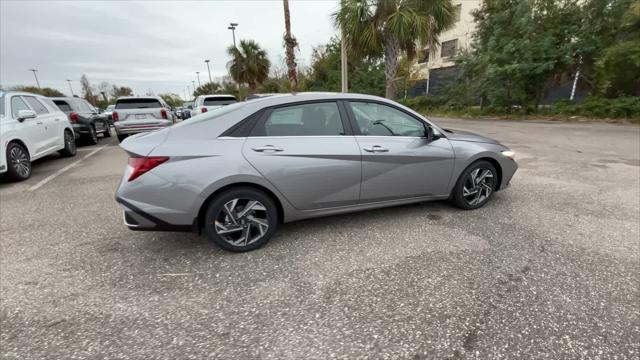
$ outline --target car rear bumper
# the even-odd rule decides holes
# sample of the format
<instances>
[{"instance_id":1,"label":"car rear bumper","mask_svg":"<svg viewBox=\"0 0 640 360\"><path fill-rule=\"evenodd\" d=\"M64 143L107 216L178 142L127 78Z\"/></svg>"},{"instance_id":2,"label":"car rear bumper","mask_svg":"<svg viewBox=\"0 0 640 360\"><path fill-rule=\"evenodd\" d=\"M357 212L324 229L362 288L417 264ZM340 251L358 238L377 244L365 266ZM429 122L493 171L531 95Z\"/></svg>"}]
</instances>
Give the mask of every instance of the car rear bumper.
<instances>
[{"instance_id":1,"label":"car rear bumper","mask_svg":"<svg viewBox=\"0 0 640 360\"><path fill-rule=\"evenodd\" d=\"M196 220L192 225L181 225L171 224L148 213L131 203L116 195L116 200L123 208L123 222L130 230L139 231L159 231L182 232L198 232Z\"/></svg>"},{"instance_id":2,"label":"car rear bumper","mask_svg":"<svg viewBox=\"0 0 640 360\"><path fill-rule=\"evenodd\" d=\"M116 122L114 127L118 135L125 134L133 134L150 131L163 129L168 127L172 124L168 120L166 123L148 124L134 124L130 125L124 124L119 124Z\"/></svg>"}]
</instances>

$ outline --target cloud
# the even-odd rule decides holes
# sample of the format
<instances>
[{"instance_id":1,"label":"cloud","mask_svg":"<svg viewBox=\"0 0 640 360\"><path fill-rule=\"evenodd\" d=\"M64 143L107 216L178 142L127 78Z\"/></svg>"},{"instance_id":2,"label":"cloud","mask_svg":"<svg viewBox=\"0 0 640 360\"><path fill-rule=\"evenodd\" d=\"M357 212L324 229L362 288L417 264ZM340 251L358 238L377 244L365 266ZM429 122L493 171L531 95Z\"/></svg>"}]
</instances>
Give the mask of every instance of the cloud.
<instances>
[{"instance_id":1,"label":"cloud","mask_svg":"<svg viewBox=\"0 0 640 360\"><path fill-rule=\"evenodd\" d=\"M239 23L236 33L236 39L253 39L266 49L273 63L280 63L284 55L282 36L284 32L283 4L281 0L228 1L0 1L0 84L6 86L34 84L33 75L26 69L37 68L41 85L68 91L67 79L72 79L74 87L78 89L80 76L85 73L94 85L104 81L132 87L136 93L145 93L150 87L155 93L170 92L183 94L186 86L196 79L195 71L200 71L201 82L208 78L205 59L210 59L212 76L219 77L226 75L227 49L232 43L232 36L227 27L230 21ZM290 0L292 29L299 42L299 62L309 64L312 47L328 41L336 33L329 16L338 7L338 0Z\"/></svg>"}]
</instances>

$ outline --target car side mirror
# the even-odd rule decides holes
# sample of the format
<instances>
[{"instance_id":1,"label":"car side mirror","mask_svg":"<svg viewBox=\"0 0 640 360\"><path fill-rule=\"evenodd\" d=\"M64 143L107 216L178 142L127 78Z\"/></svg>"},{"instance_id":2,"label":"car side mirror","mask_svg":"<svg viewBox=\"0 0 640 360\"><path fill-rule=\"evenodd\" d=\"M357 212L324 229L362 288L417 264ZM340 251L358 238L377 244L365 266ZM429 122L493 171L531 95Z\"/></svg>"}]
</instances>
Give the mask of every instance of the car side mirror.
<instances>
[{"instance_id":1,"label":"car side mirror","mask_svg":"<svg viewBox=\"0 0 640 360\"><path fill-rule=\"evenodd\" d=\"M429 142L434 141L442 137L439 133L435 132L431 126L427 125L425 125L425 136L426 138Z\"/></svg>"},{"instance_id":2,"label":"car side mirror","mask_svg":"<svg viewBox=\"0 0 640 360\"><path fill-rule=\"evenodd\" d=\"M36 116L37 116L35 112L31 110L19 110L18 113L17 120L20 122L22 122L27 119L36 118Z\"/></svg>"}]
</instances>

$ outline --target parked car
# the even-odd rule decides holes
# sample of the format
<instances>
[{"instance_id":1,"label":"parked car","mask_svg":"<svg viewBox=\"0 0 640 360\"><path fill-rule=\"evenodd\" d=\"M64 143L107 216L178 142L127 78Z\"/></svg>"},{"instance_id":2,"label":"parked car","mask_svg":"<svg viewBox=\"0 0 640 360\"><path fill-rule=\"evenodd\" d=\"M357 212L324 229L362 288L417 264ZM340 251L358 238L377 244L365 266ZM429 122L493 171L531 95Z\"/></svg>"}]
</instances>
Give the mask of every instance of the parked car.
<instances>
[{"instance_id":1,"label":"parked car","mask_svg":"<svg viewBox=\"0 0 640 360\"><path fill-rule=\"evenodd\" d=\"M356 94L301 93L294 95L277 95L227 106L161 131L128 139L120 145L131 156L115 198L123 206L125 225L134 230L203 231L214 243L227 250L244 251L255 249L266 243L281 223L313 217L433 200L449 199L461 209L476 209L486 204L494 192L507 187L517 168L513 151L494 140L470 133L443 129L418 113L393 101L373 96Z\"/></svg>"},{"instance_id":2,"label":"parked car","mask_svg":"<svg viewBox=\"0 0 640 360\"><path fill-rule=\"evenodd\" d=\"M99 111L85 100L81 98L71 97L57 97L51 99L58 107L62 111L66 114L73 127L74 131L78 136L79 140L83 140L91 144L98 144L98 134L102 134L105 138L111 136L109 123L105 117L100 116Z\"/></svg>"},{"instance_id":3,"label":"parked car","mask_svg":"<svg viewBox=\"0 0 640 360\"><path fill-rule=\"evenodd\" d=\"M107 118L107 120L111 126L113 126L112 115L113 110L115 109L115 105L113 103L112 105L108 105L105 109L101 114Z\"/></svg>"},{"instance_id":4,"label":"parked car","mask_svg":"<svg viewBox=\"0 0 640 360\"><path fill-rule=\"evenodd\" d=\"M22 92L6 92L0 91L0 174L5 173L10 180L25 180L31 176L31 162L39 158L58 152L65 156L73 156L77 153L73 129L66 115L48 98L38 95Z\"/></svg>"},{"instance_id":5,"label":"parked car","mask_svg":"<svg viewBox=\"0 0 640 360\"><path fill-rule=\"evenodd\" d=\"M201 95L196 98L194 102L193 109L190 115L193 116L199 115L199 114L231 104L236 103L237 101L236 97L232 95Z\"/></svg>"},{"instance_id":6,"label":"parked car","mask_svg":"<svg viewBox=\"0 0 640 360\"><path fill-rule=\"evenodd\" d=\"M166 128L175 122L175 117L170 108L160 96L147 96L139 97L131 96L129 97L121 97L116 100L115 108L112 114L114 125L118 139L121 141L129 135L144 132Z\"/></svg>"},{"instance_id":7,"label":"parked car","mask_svg":"<svg viewBox=\"0 0 640 360\"><path fill-rule=\"evenodd\" d=\"M184 102L182 108L183 108L183 112L182 117L183 115L183 120L185 120L191 117L191 113L193 109L193 106L194 102L192 101L186 101L188 102Z\"/></svg>"}]
</instances>

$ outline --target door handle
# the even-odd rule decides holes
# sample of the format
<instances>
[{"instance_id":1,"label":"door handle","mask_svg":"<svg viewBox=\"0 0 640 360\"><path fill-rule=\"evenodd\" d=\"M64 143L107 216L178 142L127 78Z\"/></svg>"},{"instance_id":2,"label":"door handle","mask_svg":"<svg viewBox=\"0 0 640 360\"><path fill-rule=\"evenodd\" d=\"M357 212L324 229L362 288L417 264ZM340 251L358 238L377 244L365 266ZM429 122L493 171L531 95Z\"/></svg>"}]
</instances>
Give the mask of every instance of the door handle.
<instances>
[{"instance_id":1,"label":"door handle","mask_svg":"<svg viewBox=\"0 0 640 360\"><path fill-rule=\"evenodd\" d=\"M283 151L283 149L281 148L270 145L266 145L261 147L256 147L252 148L253 151L260 152L270 151L277 152Z\"/></svg>"},{"instance_id":2,"label":"door handle","mask_svg":"<svg viewBox=\"0 0 640 360\"><path fill-rule=\"evenodd\" d=\"M389 150L383 147L378 145L375 145L369 148L364 148L362 149L368 152L388 152Z\"/></svg>"},{"instance_id":3,"label":"door handle","mask_svg":"<svg viewBox=\"0 0 640 360\"><path fill-rule=\"evenodd\" d=\"M39 125L43 124L43 122L42 121L38 121L38 122L35 123Z\"/></svg>"},{"instance_id":4,"label":"door handle","mask_svg":"<svg viewBox=\"0 0 640 360\"><path fill-rule=\"evenodd\" d=\"M58 118L55 119L56 123L57 122L61 120Z\"/></svg>"}]
</instances>

